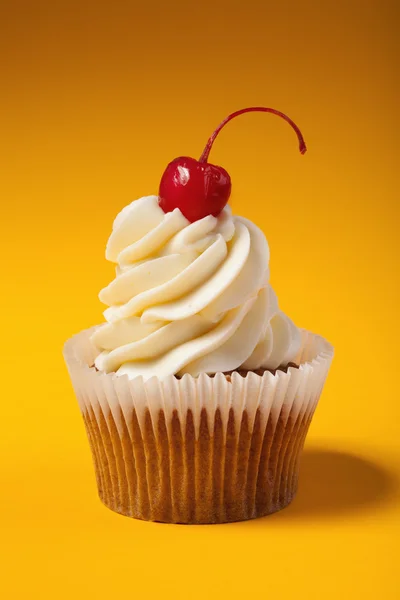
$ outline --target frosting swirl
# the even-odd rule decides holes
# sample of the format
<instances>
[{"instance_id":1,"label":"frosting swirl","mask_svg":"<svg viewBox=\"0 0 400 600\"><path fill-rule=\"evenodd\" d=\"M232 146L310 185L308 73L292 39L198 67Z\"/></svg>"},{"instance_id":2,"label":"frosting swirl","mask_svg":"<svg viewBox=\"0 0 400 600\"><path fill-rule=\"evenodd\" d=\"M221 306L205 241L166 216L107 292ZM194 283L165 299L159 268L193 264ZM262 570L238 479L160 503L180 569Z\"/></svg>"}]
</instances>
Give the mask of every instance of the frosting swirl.
<instances>
[{"instance_id":1,"label":"frosting swirl","mask_svg":"<svg viewBox=\"0 0 400 600\"><path fill-rule=\"evenodd\" d=\"M91 339L101 352L94 363L98 370L147 379L155 375L160 378L173 375L225 372L242 368L253 370L263 367L274 369L295 359L300 347L300 332L290 319L279 309L276 296L269 283L269 248L264 235L259 228L246 219L232 215L227 206L218 217L208 216L191 224L178 209L166 214L160 209L157 196L148 196L133 202L122 210L115 219L106 250L106 258L117 264L116 277L98 296L109 308L103 313L107 322L95 331Z\"/></svg>"}]
</instances>

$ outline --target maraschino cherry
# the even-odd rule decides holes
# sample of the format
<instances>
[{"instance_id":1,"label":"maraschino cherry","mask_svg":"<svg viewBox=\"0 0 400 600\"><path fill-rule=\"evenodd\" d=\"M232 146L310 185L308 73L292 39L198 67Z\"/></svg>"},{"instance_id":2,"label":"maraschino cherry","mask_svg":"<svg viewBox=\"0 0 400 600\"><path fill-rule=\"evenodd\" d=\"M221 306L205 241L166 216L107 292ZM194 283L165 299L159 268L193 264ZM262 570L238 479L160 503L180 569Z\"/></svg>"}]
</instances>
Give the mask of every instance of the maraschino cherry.
<instances>
[{"instance_id":1,"label":"maraschino cherry","mask_svg":"<svg viewBox=\"0 0 400 600\"><path fill-rule=\"evenodd\" d=\"M199 160L188 157L178 157L169 163L161 179L159 191L159 205L167 213L178 207L183 214L190 222L194 222L208 215L218 216L228 202L231 191L231 179L227 171L221 167L207 162L213 144L217 136L224 126L235 117L248 112L267 112L277 115L289 123L296 133L299 141L299 149L302 155L306 152L306 146L302 135L296 124L285 114L272 108L262 107L249 107L237 111L229 115L217 128L209 139Z\"/></svg>"}]
</instances>

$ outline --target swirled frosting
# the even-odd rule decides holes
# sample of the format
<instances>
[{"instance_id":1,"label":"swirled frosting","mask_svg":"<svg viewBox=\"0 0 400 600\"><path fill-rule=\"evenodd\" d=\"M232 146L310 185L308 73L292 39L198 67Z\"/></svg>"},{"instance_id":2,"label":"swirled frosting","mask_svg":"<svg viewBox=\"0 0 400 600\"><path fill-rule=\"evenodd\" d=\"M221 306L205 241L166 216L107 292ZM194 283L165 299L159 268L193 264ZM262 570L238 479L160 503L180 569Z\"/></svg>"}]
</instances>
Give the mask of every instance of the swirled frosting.
<instances>
[{"instance_id":1,"label":"swirled frosting","mask_svg":"<svg viewBox=\"0 0 400 600\"><path fill-rule=\"evenodd\" d=\"M232 215L227 206L218 217L208 216L191 224L178 209L166 214L160 207L156 196L148 196L133 202L122 210L115 220L106 250L106 258L116 264L116 277L99 295L100 300L109 307L103 312L107 322L95 331L91 339L101 352L94 363L98 370L147 379L155 375L161 378L173 375L225 372L242 368L250 370L261 368L275 369L295 359L300 347L300 332L290 319L279 309L276 296L269 283L269 248L263 232L247 219Z\"/></svg>"}]
</instances>

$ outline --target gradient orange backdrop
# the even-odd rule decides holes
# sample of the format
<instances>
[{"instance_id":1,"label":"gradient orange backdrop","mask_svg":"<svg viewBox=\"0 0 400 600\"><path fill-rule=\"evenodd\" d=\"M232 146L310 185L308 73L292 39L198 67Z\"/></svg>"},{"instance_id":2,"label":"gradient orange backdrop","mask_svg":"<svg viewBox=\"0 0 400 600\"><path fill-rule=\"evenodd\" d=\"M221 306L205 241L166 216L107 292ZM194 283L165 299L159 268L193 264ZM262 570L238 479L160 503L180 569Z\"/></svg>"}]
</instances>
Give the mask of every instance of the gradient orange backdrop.
<instances>
[{"instance_id":1,"label":"gradient orange backdrop","mask_svg":"<svg viewBox=\"0 0 400 600\"><path fill-rule=\"evenodd\" d=\"M177 2L13 1L0 3L1 94L0 101L2 309L0 446L2 577L3 599L129 598L190 600L204 598L395 599L399 591L394 553L399 527L398 487L399 443L398 345L399 267L398 91L395 85L399 3L387 0L272 2L266 0ZM287 112L302 129L310 151L301 158L294 134L286 124L271 115L251 114L232 122L219 137L210 159L228 168L233 180L232 209L258 223L266 233L271 247L271 277L282 307L298 324L325 335L336 347L335 361L308 438L298 499L284 512L258 521L220 526L168 526L128 520L105 509L97 498L89 448L61 354L65 338L103 319L97 292L111 279L112 267L104 260L104 248L115 214L135 197L156 192L165 163L181 154L199 156L211 131L227 113L245 106L262 104Z\"/></svg>"}]
</instances>

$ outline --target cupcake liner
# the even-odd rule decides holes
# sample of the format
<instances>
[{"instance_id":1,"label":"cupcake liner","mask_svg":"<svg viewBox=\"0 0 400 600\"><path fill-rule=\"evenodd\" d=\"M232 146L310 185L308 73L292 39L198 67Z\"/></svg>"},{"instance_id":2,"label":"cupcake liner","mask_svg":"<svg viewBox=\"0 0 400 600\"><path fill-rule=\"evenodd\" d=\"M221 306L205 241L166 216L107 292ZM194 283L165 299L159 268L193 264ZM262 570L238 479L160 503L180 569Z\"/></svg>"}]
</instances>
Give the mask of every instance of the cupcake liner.
<instances>
[{"instance_id":1,"label":"cupcake liner","mask_svg":"<svg viewBox=\"0 0 400 600\"><path fill-rule=\"evenodd\" d=\"M302 346L296 361L300 368L290 367L287 371L265 372L262 376L249 371L245 378L234 371L230 376L218 372L214 377L203 374L196 378L185 374L180 380L172 375L160 381L156 376L148 380L98 372L93 366L97 351L90 339L94 327L76 335L65 344L64 354L75 392L81 408L92 452L100 498L111 510L139 519L179 523L218 523L248 519L272 513L288 505L296 493L301 450L333 356L333 349L324 339L306 331L302 331Z\"/></svg>"}]
</instances>

